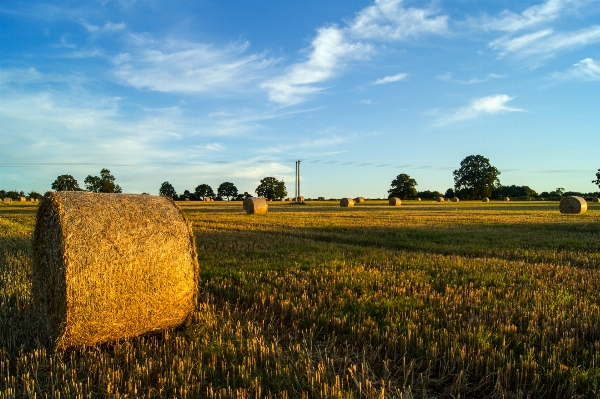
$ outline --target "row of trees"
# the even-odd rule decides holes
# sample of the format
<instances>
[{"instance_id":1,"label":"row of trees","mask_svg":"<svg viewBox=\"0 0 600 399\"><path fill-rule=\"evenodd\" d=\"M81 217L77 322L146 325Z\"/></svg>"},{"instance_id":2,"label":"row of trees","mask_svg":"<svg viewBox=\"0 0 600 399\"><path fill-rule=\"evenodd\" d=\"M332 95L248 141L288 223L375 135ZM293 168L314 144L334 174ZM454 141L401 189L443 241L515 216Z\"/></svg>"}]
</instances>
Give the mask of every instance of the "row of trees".
<instances>
[{"instance_id":1,"label":"row of trees","mask_svg":"<svg viewBox=\"0 0 600 399\"><path fill-rule=\"evenodd\" d=\"M100 176L96 176L88 175L84 181L85 187L87 191L101 193L121 193L122 191L121 187L117 184L115 184L115 177L110 172L110 170L103 168L100 173ZM71 175L61 175L56 178L56 180L52 183L51 188L56 191L83 191L79 186L78 181Z\"/></svg>"},{"instance_id":2,"label":"row of trees","mask_svg":"<svg viewBox=\"0 0 600 399\"><path fill-rule=\"evenodd\" d=\"M226 199L227 201L236 200L241 200L253 196L247 192L239 193L237 188L232 182L226 182L219 184L216 195L210 185L206 184L201 184L196 187L194 191L184 190L183 194L178 195L173 185L167 181L161 184L159 191L159 195L167 196L177 200L206 200L204 199L222 200ZM267 198L269 200L274 200L283 198L287 196L287 192L284 181L280 181L274 177L266 177L261 180L259 185L255 191L258 196Z\"/></svg>"},{"instance_id":3,"label":"row of trees","mask_svg":"<svg viewBox=\"0 0 600 399\"><path fill-rule=\"evenodd\" d=\"M448 197L458 197L464 199L479 199L486 197L497 199L508 197L514 197L559 198L564 195L594 196L599 193L591 193L565 192L564 188L558 188L551 192L543 192L539 194L528 186L501 186L499 179L500 171L491 165L488 158L478 155L472 155L465 158L460 164L460 168L453 171L454 181L454 187L447 190L443 196ZM391 183L391 188L388 192L388 198L397 197L402 199L415 198L433 198L439 197L443 195L437 191L416 192L417 181L406 174L399 174ZM591 181L600 188L600 168L596 174L597 179Z\"/></svg>"}]
</instances>

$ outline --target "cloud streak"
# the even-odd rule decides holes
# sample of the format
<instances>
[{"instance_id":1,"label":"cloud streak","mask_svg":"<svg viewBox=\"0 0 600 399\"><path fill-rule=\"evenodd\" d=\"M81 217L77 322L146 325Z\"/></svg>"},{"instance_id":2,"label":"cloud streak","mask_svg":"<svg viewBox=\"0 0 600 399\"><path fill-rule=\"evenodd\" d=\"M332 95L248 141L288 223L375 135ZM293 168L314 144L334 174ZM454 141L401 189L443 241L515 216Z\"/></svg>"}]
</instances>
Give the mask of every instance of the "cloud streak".
<instances>
[{"instance_id":1,"label":"cloud streak","mask_svg":"<svg viewBox=\"0 0 600 399\"><path fill-rule=\"evenodd\" d=\"M378 85L383 84L395 82L403 80L409 75L405 73L400 73L392 76L387 76L383 78L377 80L373 83Z\"/></svg>"},{"instance_id":2,"label":"cloud streak","mask_svg":"<svg viewBox=\"0 0 600 399\"><path fill-rule=\"evenodd\" d=\"M443 126L454 123L475 118L485 114L495 114L503 112L521 112L524 110L505 105L514 98L504 94L497 94L495 95L475 99L467 106L459 108L448 114L437 119L434 125L437 126Z\"/></svg>"}]
</instances>

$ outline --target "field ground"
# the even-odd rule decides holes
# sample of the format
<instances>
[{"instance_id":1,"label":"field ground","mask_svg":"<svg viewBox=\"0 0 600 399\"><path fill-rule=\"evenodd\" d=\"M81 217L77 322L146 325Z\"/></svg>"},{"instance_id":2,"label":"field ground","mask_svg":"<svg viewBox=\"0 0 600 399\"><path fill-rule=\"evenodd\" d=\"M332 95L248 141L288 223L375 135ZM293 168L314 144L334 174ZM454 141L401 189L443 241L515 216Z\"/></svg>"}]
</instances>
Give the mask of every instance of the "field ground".
<instances>
[{"instance_id":1,"label":"field ground","mask_svg":"<svg viewBox=\"0 0 600 399\"><path fill-rule=\"evenodd\" d=\"M600 396L600 204L590 204L585 216L561 216L557 202L479 202L441 203L404 201L401 207L388 207L384 201L372 201L350 208L339 208L337 202L323 201L299 205L271 202L269 215L244 215L240 203L179 203L191 222L196 236L201 271L199 303L190 323L175 330L115 343L55 353L40 346L31 318L31 237L35 222L35 204L0 206L0 398L135 397L286 398L594 398Z\"/></svg>"}]
</instances>

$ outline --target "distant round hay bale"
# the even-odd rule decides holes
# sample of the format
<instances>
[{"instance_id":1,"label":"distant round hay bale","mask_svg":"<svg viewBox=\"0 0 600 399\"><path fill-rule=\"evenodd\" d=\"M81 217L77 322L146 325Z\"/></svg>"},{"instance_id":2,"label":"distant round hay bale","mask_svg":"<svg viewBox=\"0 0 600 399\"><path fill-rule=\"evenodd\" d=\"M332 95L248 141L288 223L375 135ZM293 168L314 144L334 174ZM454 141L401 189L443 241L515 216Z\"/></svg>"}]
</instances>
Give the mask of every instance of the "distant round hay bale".
<instances>
[{"instance_id":1,"label":"distant round hay bale","mask_svg":"<svg viewBox=\"0 0 600 399\"><path fill-rule=\"evenodd\" d=\"M301 197L296 197L294 198L294 202L304 202L305 200L304 196L299 196Z\"/></svg>"},{"instance_id":2,"label":"distant round hay bale","mask_svg":"<svg viewBox=\"0 0 600 399\"><path fill-rule=\"evenodd\" d=\"M416 200L417 201L421 201L421 198L417 197Z\"/></svg>"},{"instance_id":3,"label":"distant round hay bale","mask_svg":"<svg viewBox=\"0 0 600 399\"><path fill-rule=\"evenodd\" d=\"M459 198L455 197L453 197L452 199L451 197L451 202L459 202Z\"/></svg>"},{"instance_id":4,"label":"distant round hay bale","mask_svg":"<svg viewBox=\"0 0 600 399\"><path fill-rule=\"evenodd\" d=\"M354 205L354 200L351 198L342 198L340 201L340 207L353 207Z\"/></svg>"},{"instance_id":5,"label":"distant round hay bale","mask_svg":"<svg viewBox=\"0 0 600 399\"><path fill-rule=\"evenodd\" d=\"M364 197L356 197L354 200L355 203L360 204L364 203L365 201Z\"/></svg>"},{"instance_id":6,"label":"distant round hay bale","mask_svg":"<svg viewBox=\"0 0 600 399\"><path fill-rule=\"evenodd\" d=\"M3 204L6 205L11 205L12 203L12 199L10 198L4 198L3 200Z\"/></svg>"},{"instance_id":7,"label":"distant round hay bale","mask_svg":"<svg viewBox=\"0 0 600 399\"><path fill-rule=\"evenodd\" d=\"M437 200L437 202L444 202L445 198L444 200L444 197L438 197Z\"/></svg>"},{"instance_id":8,"label":"distant round hay bale","mask_svg":"<svg viewBox=\"0 0 600 399\"><path fill-rule=\"evenodd\" d=\"M600 198L598 197L594 197L596 198L593 198L592 202L599 203L600 203Z\"/></svg>"},{"instance_id":9,"label":"distant round hay bale","mask_svg":"<svg viewBox=\"0 0 600 399\"><path fill-rule=\"evenodd\" d=\"M19 202L26 202L26 197L22 196L20 197L19 198Z\"/></svg>"},{"instance_id":10,"label":"distant round hay bale","mask_svg":"<svg viewBox=\"0 0 600 399\"><path fill-rule=\"evenodd\" d=\"M32 291L35 305L45 323L50 344L57 349L84 346L132 337L177 326L184 322L195 309L198 292L198 267L194 234L182 211L168 198L159 196L114 194L79 192L48 192L42 200L37 215L33 241Z\"/></svg>"},{"instance_id":11,"label":"distant round hay bale","mask_svg":"<svg viewBox=\"0 0 600 399\"><path fill-rule=\"evenodd\" d=\"M268 205L266 199L261 197L249 197L244 200L243 205L244 209L247 214L266 214L268 211Z\"/></svg>"},{"instance_id":12,"label":"distant round hay bale","mask_svg":"<svg viewBox=\"0 0 600 399\"><path fill-rule=\"evenodd\" d=\"M568 196L562 198L559 205L559 209L561 213L566 214L583 214L587 212L587 203L584 198L577 196Z\"/></svg>"},{"instance_id":13,"label":"distant round hay bale","mask_svg":"<svg viewBox=\"0 0 600 399\"><path fill-rule=\"evenodd\" d=\"M392 197L391 199L390 197L388 202L390 206L401 206L401 199L397 197Z\"/></svg>"},{"instance_id":14,"label":"distant round hay bale","mask_svg":"<svg viewBox=\"0 0 600 399\"><path fill-rule=\"evenodd\" d=\"M509 202L510 200L510 198L509 197L505 197L504 200L505 201Z\"/></svg>"},{"instance_id":15,"label":"distant round hay bale","mask_svg":"<svg viewBox=\"0 0 600 399\"><path fill-rule=\"evenodd\" d=\"M485 203L490 202L490 199L488 197L484 197L482 200L482 202L487 202Z\"/></svg>"}]
</instances>

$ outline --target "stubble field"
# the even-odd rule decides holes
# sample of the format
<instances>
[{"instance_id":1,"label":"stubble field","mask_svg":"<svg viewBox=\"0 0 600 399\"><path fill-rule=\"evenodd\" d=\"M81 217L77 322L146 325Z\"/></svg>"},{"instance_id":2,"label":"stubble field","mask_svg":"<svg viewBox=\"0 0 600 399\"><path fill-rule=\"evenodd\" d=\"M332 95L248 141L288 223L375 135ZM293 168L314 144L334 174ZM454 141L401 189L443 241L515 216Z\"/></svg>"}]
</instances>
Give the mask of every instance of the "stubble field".
<instances>
[{"instance_id":1,"label":"stubble field","mask_svg":"<svg viewBox=\"0 0 600 399\"><path fill-rule=\"evenodd\" d=\"M38 343L31 297L31 240L37 206L28 204L0 207L0 398L134 397L283 398L538 398L599 397L600 385L600 204L590 204L585 216L561 216L557 202L482 203L478 202L442 203L405 201L401 207L389 207L385 201L370 201L352 208L339 208L337 202L307 202L306 206L271 202L268 215L252 216L243 214L241 203L179 203L191 222L196 236L200 267L200 294L196 310L189 324L165 333L87 348L53 353Z\"/></svg>"}]
</instances>

